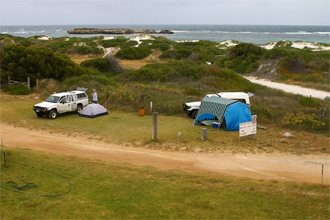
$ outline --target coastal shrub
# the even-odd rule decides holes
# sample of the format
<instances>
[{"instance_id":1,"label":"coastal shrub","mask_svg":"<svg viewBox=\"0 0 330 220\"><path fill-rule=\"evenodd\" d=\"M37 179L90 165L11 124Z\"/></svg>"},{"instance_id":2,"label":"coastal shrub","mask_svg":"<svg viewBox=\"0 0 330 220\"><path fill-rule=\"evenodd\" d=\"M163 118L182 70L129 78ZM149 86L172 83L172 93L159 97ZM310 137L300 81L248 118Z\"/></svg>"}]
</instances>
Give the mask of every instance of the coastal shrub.
<instances>
[{"instance_id":1,"label":"coastal shrub","mask_svg":"<svg viewBox=\"0 0 330 220\"><path fill-rule=\"evenodd\" d=\"M117 57L123 59L129 59L131 60L136 59L141 59L145 58L151 54L152 53L151 49L144 47L132 47L134 48L129 48L123 49L119 51L114 55Z\"/></svg>"},{"instance_id":2,"label":"coastal shrub","mask_svg":"<svg viewBox=\"0 0 330 220\"><path fill-rule=\"evenodd\" d=\"M209 50L203 49L202 49L198 52L198 56L196 57L196 61L204 61L204 62L208 61L209 62L213 62L215 59L215 55L216 51L212 49L207 49Z\"/></svg>"},{"instance_id":3,"label":"coastal shrub","mask_svg":"<svg viewBox=\"0 0 330 220\"><path fill-rule=\"evenodd\" d=\"M283 118L282 122L282 126L293 129L313 130L320 130L325 128L326 124L325 122L320 121L320 118L314 114L306 114L302 112L298 113L287 113L285 117Z\"/></svg>"},{"instance_id":4,"label":"coastal shrub","mask_svg":"<svg viewBox=\"0 0 330 220\"><path fill-rule=\"evenodd\" d=\"M278 41L275 45L274 47L291 48L292 44L292 42L290 41Z\"/></svg>"},{"instance_id":5,"label":"coastal shrub","mask_svg":"<svg viewBox=\"0 0 330 220\"><path fill-rule=\"evenodd\" d=\"M258 122L264 123L268 123L272 120L273 116L273 112L271 108L267 106L253 105L250 106L250 107L252 115L257 115L258 117Z\"/></svg>"},{"instance_id":6,"label":"coastal shrub","mask_svg":"<svg viewBox=\"0 0 330 220\"><path fill-rule=\"evenodd\" d=\"M247 43L241 43L232 48L229 53L228 58L232 62L226 64L235 71L241 73L249 73L254 71L258 68L260 64L257 61L261 58L265 51L264 49L260 47L253 44ZM223 59L224 60L220 61L220 65L224 65L227 60Z\"/></svg>"},{"instance_id":7,"label":"coastal shrub","mask_svg":"<svg viewBox=\"0 0 330 220\"><path fill-rule=\"evenodd\" d=\"M91 69L95 69L100 72L104 73L109 72L119 73L123 71L124 70L119 64L118 60L116 60L113 56L109 55L103 58L99 58L88 60L83 61L80 65L84 67L87 67Z\"/></svg>"},{"instance_id":8,"label":"coastal shrub","mask_svg":"<svg viewBox=\"0 0 330 220\"><path fill-rule=\"evenodd\" d=\"M318 106L319 103L317 99L310 97L303 97L299 99L299 103L304 106L314 107Z\"/></svg>"},{"instance_id":9,"label":"coastal shrub","mask_svg":"<svg viewBox=\"0 0 330 220\"><path fill-rule=\"evenodd\" d=\"M280 60L279 59L278 66L280 67L280 71L282 72L295 73L303 73L305 70L303 63L299 60L301 59L291 59L287 57L285 57Z\"/></svg>"},{"instance_id":10,"label":"coastal shrub","mask_svg":"<svg viewBox=\"0 0 330 220\"><path fill-rule=\"evenodd\" d=\"M190 49L182 48L181 49L165 51L160 57L161 58L174 59L179 60L184 59L188 59L188 57L194 52Z\"/></svg>"},{"instance_id":11,"label":"coastal shrub","mask_svg":"<svg viewBox=\"0 0 330 220\"><path fill-rule=\"evenodd\" d=\"M98 77L94 77L94 80L98 82L103 85L106 85L115 86L116 88L117 84L117 83L109 77L104 76L100 76Z\"/></svg>"},{"instance_id":12,"label":"coastal shrub","mask_svg":"<svg viewBox=\"0 0 330 220\"><path fill-rule=\"evenodd\" d=\"M230 61L229 60L227 57L223 57L219 59L212 65L216 65L220 67L227 67L228 65L228 63L232 62Z\"/></svg>"},{"instance_id":13,"label":"coastal shrub","mask_svg":"<svg viewBox=\"0 0 330 220\"><path fill-rule=\"evenodd\" d=\"M168 50L170 51L166 51L162 53L159 57L159 58L164 59L176 59L176 55L174 50Z\"/></svg>"},{"instance_id":14,"label":"coastal shrub","mask_svg":"<svg viewBox=\"0 0 330 220\"><path fill-rule=\"evenodd\" d=\"M144 67L137 70L135 70L134 75L135 78L139 80L146 81L158 81L165 82L167 81L167 77L165 72L159 69L157 69L146 67Z\"/></svg>"},{"instance_id":15,"label":"coastal shrub","mask_svg":"<svg viewBox=\"0 0 330 220\"><path fill-rule=\"evenodd\" d=\"M128 40L128 39L122 36L118 36L120 37L117 37L113 39L107 40L103 40L102 39L101 44L104 48L113 47L122 47L120 46Z\"/></svg>"},{"instance_id":16,"label":"coastal shrub","mask_svg":"<svg viewBox=\"0 0 330 220\"><path fill-rule=\"evenodd\" d=\"M197 46L198 44L198 42L179 42L181 43L177 43L175 46L176 51L177 50L184 49L188 49L188 50L193 48Z\"/></svg>"},{"instance_id":17,"label":"coastal shrub","mask_svg":"<svg viewBox=\"0 0 330 220\"><path fill-rule=\"evenodd\" d=\"M8 45L10 46L3 47L1 51L1 77L6 83L7 76L10 75L12 79L16 81L25 82L27 77L30 77L31 82L31 86L35 85L36 79L51 78L57 80L63 80L68 77L81 75L85 74L89 75L93 74L93 72L84 67L78 65L71 61L68 56L59 54L54 54L53 51L43 47L26 47L19 45Z\"/></svg>"},{"instance_id":18,"label":"coastal shrub","mask_svg":"<svg viewBox=\"0 0 330 220\"><path fill-rule=\"evenodd\" d=\"M85 46L79 46L75 47L75 51L79 54L81 55L84 54L90 54L92 51L89 47Z\"/></svg>"},{"instance_id":19,"label":"coastal shrub","mask_svg":"<svg viewBox=\"0 0 330 220\"><path fill-rule=\"evenodd\" d=\"M85 78L81 76L76 77L68 78L63 82L63 83L69 86L77 85L81 84L81 82L85 81Z\"/></svg>"},{"instance_id":20,"label":"coastal shrub","mask_svg":"<svg viewBox=\"0 0 330 220\"><path fill-rule=\"evenodd\" d=\"M100 72L105 72L110 70L110 66L108 62L107 63L106 59L102 58L95 58L97 59L86 60L80 63L82 64L79 65L86 67L93 67L97 68Z\"/></svg>"},{"instance_id":21,"label":"coastal shrub","mask_svg":"<svg viewBox=\"0 0 330 220\"><path fill-rule=\"evenodd\" d=\"M195 61L206 61L210 62L215 60L215 55L219 55L224 53L224 50L222 50L215 48L216 44L215 42L207 41L201 41L197 42L181 42L174 45L174 49L164 52L159 58L175 59L179 60L184 59Z\"/></svg>"},{"instance_id":22,"label":"coastal shrub","mask_svg":"<svg viewBox=\"0 0 330 220\"><path fill-rule=\"evenodd\" d=\"M152 49L158 49L164 52L165 51L169 50L170 48L171 43L167 40L156 40L158 39L150 41L145 41L140 45L143 46L143 43L148 44L149 48Z\"/></svg>"},{"instance_id":23,"label":"coastal shrub","mask_svg":"<svg viewBox=\"0 0 330 220\"><path fill-rule=\"evenodd\" d=\"M249 43L242 43L237 45L230 50L228 55L229 59L234 59L242 56L249 57L249 55L253 54L258 56L262 56L265 51L266 50L256 45Z\"/></svg>"},{"instance_id":24,"label":"coastal shrub","mask_svg":"<svg viewBox=\"0 0 330 220\"><path fill-rule=\"evenodd\" d=\"M205 94L204 93L197 89L193 88L188 88L183 92L187 95L197 96L201 96Z\"/></svg>"},{"instance_id":25,"label":"coastal shrub","mask_svg":"<svg viewBox=\"0 0 330 220\"><path fill-rule=\"evenodd\" d=\"M65 53L68 52L69 49L73 48L73 43L68 41L60 41L62 42L58 42L50 44L48 47L49 48L55 52Z\"/></svg>"},{"instance_id":26,"label":"coastal shrub","mask_svg":"<svg viewBox=\"0 0 330 220\"><path fill-rule=\"evenodd\" d=\"M127 41L125 42L121 44L120 43L120 48L123 49L131 47L138 45L138 42L136 41Z\"/></svg>"},{"instance_id":27,"label":"coastal shrub","mask_svg":"<svg viewBox=\"0 0 330 220\"><path fill-rule=\"evenodd\" d=\"M254 71L258 68L260 64L257 62L256 61L258 60L259 56L253 54L249 54L247 58L245 55L243 55L232 60L229 66L231 68L235 71L241 73L249 73Z\"/></svg>"},{"instance_id":28,"label":"coastal shrub","mask_svg":"<svg viewBox=\"0 0 330 220\"><path fill-rule=\"evenodd\" d=\"M23 39L19 41L20 44L26 47L27 47L32 45L32 41L28 39Z\"/></svg>"},{"instance_id":29,"label":"coastal shrub","mask_svg":"<svg viewBox=\"0 0 330 220\"><path fill-rule=\"evenodd\" d=\"M28 90L27 86L20 84L14 84L16 85L12 85L9 87L4 89L5 92L9 92L12 95L27 95L32 92L29 90Z\"/></svg>"},{"instance_id":30,"label":"coastal shrub","mask_svg":"<svg viewBox=\"0 0 330 220\"><path fill-rule=\"evenodd\" d=\"M109 70L115 72L115 73L119 73L125 70L119 65L119 61L116 59L111 55L106 55L108 56L104 57L105 61L109 64Z\"/></svg>"},{"instance_id":31,"label":"coastal shrub","mask_svg":"<svg viewBox=\"0 0 330 220\"><path fill-rule=\"evenodd\" d=\"M97 47L97 43L96 42L100 40L101 37L84 38L78 37L72 37L68 39L68 42L72 42L74 44L72 45L84 46L85 46L85 45L90 47L93 48Z\"/></svg>"},{"instance_id":32,"label":"coastal shrub","mask_svg":"<svg viewBox=\"0 0 330 220\"><path fill-rule=\"evenodd\" d=\"M268 50L264 53L263 58L266 59L278 59L282 57L284 57L288 55L287 50L282 48L274 48L269 50Z\"/></svg>"}]
</instances>

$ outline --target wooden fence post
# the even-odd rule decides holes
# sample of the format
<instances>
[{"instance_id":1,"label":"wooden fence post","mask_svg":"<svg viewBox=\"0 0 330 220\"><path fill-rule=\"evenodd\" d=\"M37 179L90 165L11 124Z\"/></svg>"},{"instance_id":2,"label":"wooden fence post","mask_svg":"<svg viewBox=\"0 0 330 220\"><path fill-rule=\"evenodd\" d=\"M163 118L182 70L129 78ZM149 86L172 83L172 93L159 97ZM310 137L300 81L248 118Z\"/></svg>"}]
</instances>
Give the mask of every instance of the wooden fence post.
<instances>
[{"instance_id":1,"label":"wooden fence post","mask_svg":"<svg viewBox=\"0 0 330 220\"><path fill-rule=\"evenodd\" d=\"M36 88L38 94L38 79L36 79Z\"/></svg>"},{"instance_id":2,"label":"wooden fence post","mask_svg":"<svg viewBox=\"0 0 330 220\"><path fill-rule=\"evenodd\" d=\"M30 89L30 77L27 77L27 87L29 91Z\"/></svg>"},{"instance_id":3,"label":"wooden fence post","mask_svg":"<svg viewBox=\"0 0 330 220\"><path fill-rule=\"evenodd\" d=\"M323 187L323 175L324 165L322 163L322 174L321 187Z\"/></svg>"},{"instance_id":4,"label":"wooden fence post","mask_svg":"<svg viewBox=\"0 0 330 220\"><path fill-rule=\"evenodd\" d=\"M11 85L10 75L8 75L8 87L12 86Z\"/></svg>"},{"instance_id":5,"label":"wooden fence post","mask_svg":"<svg viewBox=\"0 0 330 220\"><path fill-rule=\"evenodd\" d=\"M158 119L158 114L157 112L153 112L153 128L152 139L157 139L157 135Z\"/></svg>"},{"instance_id":6,"label":"wooden fence post","mask_svg":"<svg viewBox=\"0 0 330 220\"><path fill-rule=\"evenodd\" d=\"M180 143L181 139L181 132L178 132L178 140Z\"/></svg>"},{"instance_id":7,"label":"wooden fence post","mask_svg":"<svg viewBox=\"0 0 330 220\"><path fill-rule=\"evenodd\" d=\"M202 132L201 139L203 140L207 140L207 128L202 128Z\"/></svg>"}]
</instances>

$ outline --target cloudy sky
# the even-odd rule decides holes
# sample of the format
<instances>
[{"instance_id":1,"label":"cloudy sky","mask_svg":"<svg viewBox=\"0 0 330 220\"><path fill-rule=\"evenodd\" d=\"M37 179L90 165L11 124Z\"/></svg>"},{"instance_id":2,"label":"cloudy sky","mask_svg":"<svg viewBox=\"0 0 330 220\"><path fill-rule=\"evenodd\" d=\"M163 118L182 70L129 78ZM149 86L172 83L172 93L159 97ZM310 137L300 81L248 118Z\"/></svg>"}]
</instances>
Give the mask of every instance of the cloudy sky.
<instances>
[{"instance_id":1,"label":"cloudy sky","mask_svg":"<svg viewBox=\"0 0 330 220\"><path fill-rule=\"evenodd\" d=\"M244 25L248 24L263 25L330 25L330 0L0 0L0 25L46 25L111 24L240 24Z\"/></svg>"}]
</instances>

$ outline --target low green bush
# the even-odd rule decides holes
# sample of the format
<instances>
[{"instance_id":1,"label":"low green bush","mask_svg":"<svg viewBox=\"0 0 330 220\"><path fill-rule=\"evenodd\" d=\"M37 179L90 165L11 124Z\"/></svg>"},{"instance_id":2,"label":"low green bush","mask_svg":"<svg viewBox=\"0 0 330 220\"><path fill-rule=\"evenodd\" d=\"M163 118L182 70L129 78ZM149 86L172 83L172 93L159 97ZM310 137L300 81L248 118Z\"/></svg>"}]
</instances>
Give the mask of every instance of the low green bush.
<instances>
[{"instance_id":1,"label":"low green bush","mask_svg":"<svg viewBox=\"0 0 330 220\"><path fill-rule=\"evenodd\" d=\"M20 84L14 84L16 85L12 85L8 88L4 88L5 93L6 92L8 92L12 95L27 95L31 93L31 92L32 91L28 90L27 86Z\"/></svg>"},{"instance_id":2,"label":"low green bush","mask_svg":"<svg viewBox=\"0 0 330 220\"><path fill-rule=\"evenodd\" d=\"M96 68L101 72L109 71L110 67L110 66L106 61L104 58L95 58L97 59L86 60L80 63L82 64L79 65L86 67L94 67Z\"/></svg>"},{"instance_id":3,"label":"low green bush","mask_svg":"<svg viewBox=\"0 0 330 220\"><path fill-rule=\"evenodd\" d=\"M117 37L113 39L107 40L103 40L102 39L101 44L104 48L113 47L122 47L120 46L128 40L128 39L122 36L118 36L120 37Z\"/></svg>"},{"instance_id":4,"label":"low green bush","mask_svg":"<svg viewBox=\"0 0 330 220\"><path fill-rule=\"evenodd\" d=\"M310 97L303 97L299 99L299 103L304 106L314 107L318 106L319 103L317 99Z\"/></svg>"},{"instance_id":5,"label":"low green bush","mask_svg":"<svg viewBox=\"0 0 330 220\"><path fill-rule=\"evenodd\" d=\"M26 47L31 46L32 45L32 41L28 39L24 39L18 42L20 43L20 44Z\"/></svg>"},{"instance_id":6,"label":"low green bush","mask_svg":"<svg viewBox=\"0 0 330 220\"><path fill-rule=\"evenodd\" d=\"M62 42L58 42L50 44L48 47L49 48L55 52L65 53L69 51L69 49L73 48L73 43L68 41L60 41Z\"/></svg>"},{"instance_id":7,"label":"low green bush","mask_svg":"<svg viewBox=\"0 0 330 220\"><path fill-rule=\"evenodd\" d=\"M184 92L185 94L190 95L197 96L201 96L205 94L201 91L197 89L193 88L187 88Z\"/></svg>"},{"instance_id":8,"label":"low green bush","mask_svg":"<svg viewBox=\"0 0 330 220\"><path fill-rule=\"evenodd\" d=\"M81 55L86 54L90 54L92 51L90 47L84 46L78 46L74 47L74 49L77 53Z\"/></svg>"},{"instance_id":9,"label":"low green bush","mask_svg":"<svg viewBox=\"0 0 330 220\"><path fill-rule=\"evenodd\" d=\"M159 69L156 69L147 67L143 67L135 71L134 74L135 79L145 81L157 81L166 82L168 79L165 72Z\"/></svg>"},{"instance_id":10,"label":"low green bush","mask_svg":"<svg viewBox=\"0 0 330 220\"><path fill-rule=\"evenodd\" d=\"M132 47L134 48L129 48L123 49L119 51L114 55L117 57L123 59L131 59L129 60L137 59L141 59L145 58L151 54L152 52L150 48L142 47Z\"/></svg>"},{"instance_id":11,"label":"low green bush","mask_svg":"<svg viewBox=\"0 0 330 220\"><path fill-rule=\"evenodd\" d=\"M98 82L102 85L117 86L117 83L114 81L109 77L104 76L100 76L98 77L94 77L94 80Z\"/></svg>"},{"instance_id":12,"label":"low green bush","mask_svg":"<svg viewBox=\"0 0 330 220\"><path fill-rule=\"evenodd\" d=\"M287 127L293 129L301 129L309 131L312 130L312 131L317 130L315 131L324 129L327 125L327 123L320 121L320 118L314 114L306 114L302 112L296 114L294 113L287 113L282 122L282 126Z\"/></svg>"},{"instance_id":13,"label":"low green bush","mask_svg":"<svg viewBox=\"0 0 330 220\"><path fill-rule=\"evenodd\" d=\"M249 73L255 71L259 66L260 65L258 61L262 56L265 52L265 49L262 48L253 44L247 43L242 43L237 45L229 51L228 59L232 61L230 63L226 63L228 66L230 68L237 72L242 73ZM222 59L216 64L221 66L225 66L226 59Z\"/></svg>"}]
</instances>

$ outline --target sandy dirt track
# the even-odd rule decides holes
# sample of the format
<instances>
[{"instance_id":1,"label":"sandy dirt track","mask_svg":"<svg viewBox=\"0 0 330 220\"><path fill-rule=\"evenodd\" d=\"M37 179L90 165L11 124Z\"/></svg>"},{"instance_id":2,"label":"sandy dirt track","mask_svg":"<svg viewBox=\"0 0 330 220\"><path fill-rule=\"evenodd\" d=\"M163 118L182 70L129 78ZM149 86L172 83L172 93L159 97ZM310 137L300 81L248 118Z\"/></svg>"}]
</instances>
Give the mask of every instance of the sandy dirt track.
<instances>
[{"instance_id":1,"label":"sandy dirt track","mask_svg":"<svg viewBox=\"0 0 330 220\"><path fill-rule=\"evenodd\" d=\"M294 85L289 85L281 83L273 82L269 80L265 79L259 79L256 77L243 77L247 79L251 82L266 86L272 88L281 90L288 93L297 94L307 97L309 97L311 96L315 98L324 99L327 97L330 97L330 92L329 92L318 90L307 88L302 87Z\"/></svg>"},{"instance_id":2,"label":"sandy dirt track","mask_svg":"<svg viewBox=\"0 0 330 220\"><path fill-rule=\"evenodd\" d=\"M322 164L324 164L324 184L329 184L330 176L329 166L330 164L328 156L312 156L268 155L264 154L260 155L253 154L245 155L234 155L230 153L209 154L168 152L122 146L81 138L69 137L65 135L50 133L46 131L38 131L15 127L1 123L0 137L6 147L11 147L24 148L64 155L73 155L93 159L97 159L119 163L129 163L142 166L151 166L163 169L175 169L190 172L208 172L241 177L246 177L265 180L270 179L279 180L321 183L321 172Z\"/></svg>"}]
</instances>

